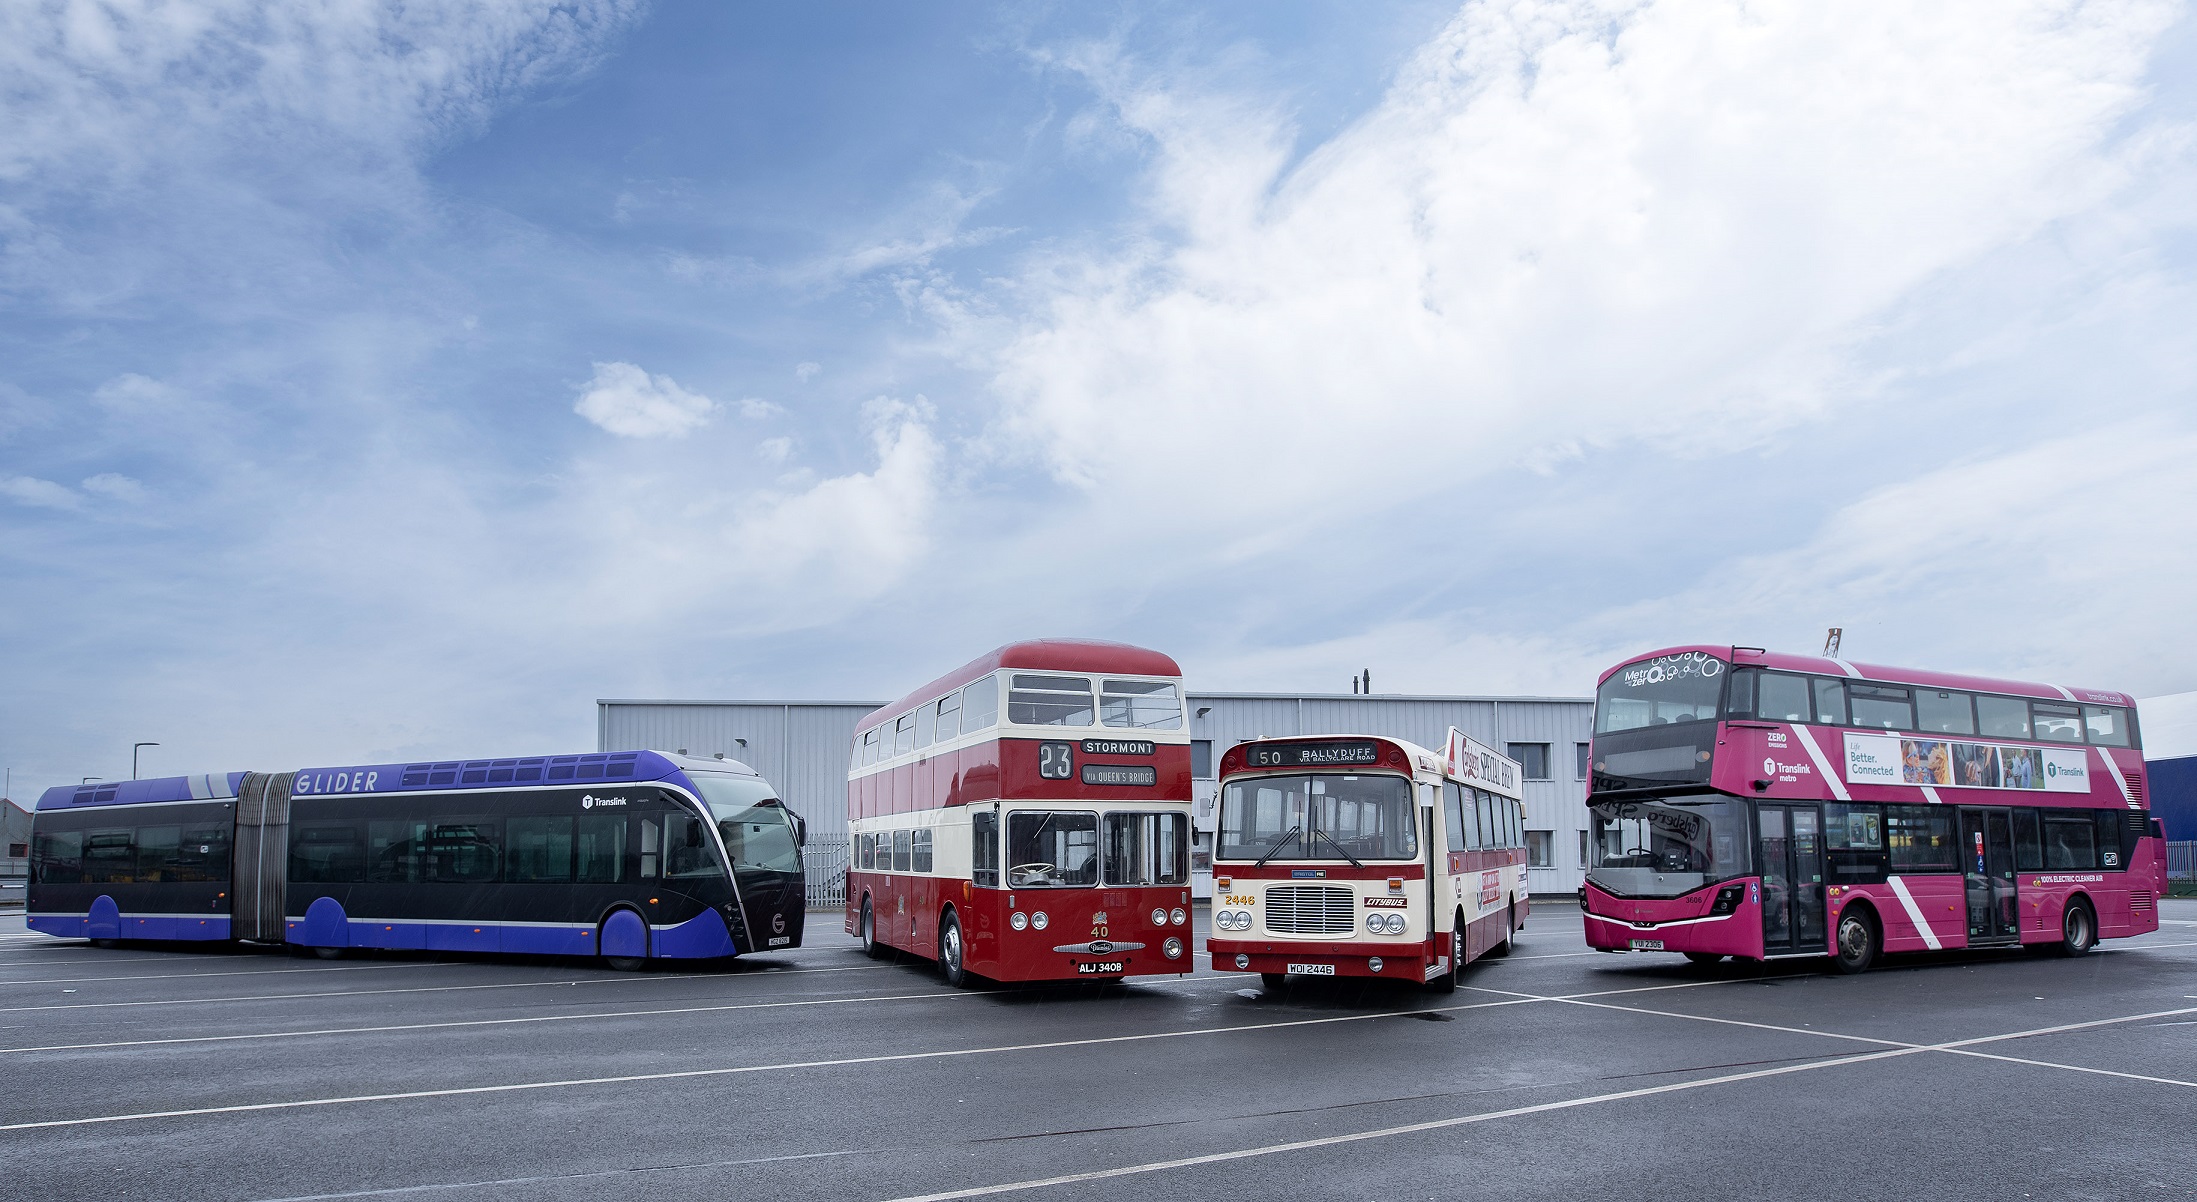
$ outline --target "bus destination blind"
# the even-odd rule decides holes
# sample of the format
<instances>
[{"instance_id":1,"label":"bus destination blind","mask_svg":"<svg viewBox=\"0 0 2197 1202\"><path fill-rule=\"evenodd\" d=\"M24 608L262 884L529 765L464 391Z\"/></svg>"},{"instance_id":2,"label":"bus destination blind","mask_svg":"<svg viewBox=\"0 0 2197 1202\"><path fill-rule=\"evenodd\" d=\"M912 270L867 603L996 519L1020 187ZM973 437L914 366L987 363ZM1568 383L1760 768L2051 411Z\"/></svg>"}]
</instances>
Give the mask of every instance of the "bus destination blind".
<instances>
[{"instance_id":1,"label":"bus destination blind","mask_svg":"<svg viewBox=\"0 0 2197 1202\"><path fill-rule=\"evenodd\" d=\"M1371 741L1272 744L1247 749L1246 764L1253 768L1371 765L1379 762L1379 746Z\"/></svg>"},{"instance_id":2,"label":"bus destination blind","mask_svg":"<svg viewBox=\"0 0 2197 1202\"><path fill-rule=\"evenodd\" d=\"M1081 770L1081 780L1085 785L1147 787L1156 785L1157 779L1156 767L1148 765L1084 764Z\"/></svg>"}]
</instances>

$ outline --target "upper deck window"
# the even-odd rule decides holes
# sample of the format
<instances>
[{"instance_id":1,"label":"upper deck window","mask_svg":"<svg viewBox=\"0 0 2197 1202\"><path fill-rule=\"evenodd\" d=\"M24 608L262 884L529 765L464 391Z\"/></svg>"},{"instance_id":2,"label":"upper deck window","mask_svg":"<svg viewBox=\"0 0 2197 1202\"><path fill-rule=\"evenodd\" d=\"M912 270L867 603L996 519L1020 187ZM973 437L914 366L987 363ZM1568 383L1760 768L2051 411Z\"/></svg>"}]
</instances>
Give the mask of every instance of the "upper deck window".
<instances>
[{"instance_id":1,"label":"upper deck window","mask_svg":"<svg viewBox=\"0 0 2197 1202\"><path fill-rule=\"evenodd\" d=\"M1703 652L1686 652L1652 658L1620 668L1603 683L1597 694L1596 734L1677 723L1716 720L1726 663Z\"/></svg>"},{"instance_id":2,"label":"upper deck window","mask_svg":"<svg viewBox=\"0 0 2197 1202\"><path fill-rule=\"evenodd\" d=\"M2027 700L2021 698L1989 695L1981 695L1975 698L1981 736L2027 739L2032 737Z\"/></svg>"},{"instance_id":3,"label":"upper deck window","mask_svg":"<svg viewBox=\"0 0 2197 1202\"><path fill-rule=\"evenodd\" d=\"M2119 707L2084 705L2085 724L2090 743L2097 746L2130 747L2130 729L2127 711Z\"/></svg>"},{"instance_id":4,"label":"upper deck window","mask_svg":"<svg viewBox=\"0 0 2197 1202\"><path fill-rule=\"evenodd\" d=\"M1856 684L1849 687L1852 725L1891 730L1913 730L1913 708L1908 688Z\"/></svg>"},{"instance_id":5,"label":"upper deck window","mask_svg":"<svg viewBox=\"0 0 2197 1202\"><path fill-rule=\"evenodd\" d=\"M1021 725L1088 727L1094 725L1094 706L1090 681L1084 677L1023 674L1015 674L1012 679L1008 702L1008 723Z\"/></svg>"},{"instance_id":6,"label":"upper deck window","mask_svg":"<svg viewBox=\"0 0 2197 1202\"><path fill-rule=\"evenodd\" d=\"M900 755L912 752L915 747L915 714L912 712L899 716L894 725L894 740L891 754Z\"/></svg>"},{"instance_id":7,"label":"upper deck window","mask_svg":"<svg viewBox=\"0 0 2197 1202\"><path fill-rule=\"evenodd\" d=\"M1758 717L1768 721L1808 722L1812 720L1813 705L1809 678L1773 672L1762 674L1759 687Z\"/></svg>"},{"instance_id":8,"label":"upper deck window","mask_svg":"<svg viewBox=\"0 0 2197 1202\"><path fill-rule=\"evenodd\" d=\"M1970 693L1925 689L1917 690L1915 697L1918 725L1917 729L1924 732L1972 735L1976 733Z\"/></svg>"},{"instance_id":9,"label":"upper deck window","mask_svg":"<svg viewBox=\"0 0 2197 1202\"><path fill-rule=\"evenodd\" d=\"M2079 708L2075 705L2040 702L2030 703L2034 717L2035 738L2040 740L2079 743L2083 741L2082 727Z\"/></svg>"},{"instance_id":10,"label":"upper deck window","mask_svg":"<svg viewBox=\"0 0 2197 1202\"><path fill-rule=\"evenodd\" d=\"M1104 726L1157 730L1178 730L1182 723L1182 708L1177 686L1171 681L1102 680L1100 692L1100 716Z\"/></svg>"},{"instance_id":11,"label":"upper deck window","mask_svg":"<svg viewBox=\"0 0 2197 1202\"><path fill-rule=\"evenodd\" d=\"M935 726L936 730L935 738L938 743L945 743L959 734L960 704L960 695L958 691L938 701L935 706L936 716Z\"/></svg>"},{"instance_id":12,"label":"upper deck window","mask_svg":"<svg viewBox=\"0 0 2197 1202\"><path fill-rule=\"evenodd\" d=\"M962 713L960 729L964 732L972 732L989 728L996 724L998 716L999 682L995 676L986 676L965 686L961 693L961 707Z\"/></svg>"}]
</instances>

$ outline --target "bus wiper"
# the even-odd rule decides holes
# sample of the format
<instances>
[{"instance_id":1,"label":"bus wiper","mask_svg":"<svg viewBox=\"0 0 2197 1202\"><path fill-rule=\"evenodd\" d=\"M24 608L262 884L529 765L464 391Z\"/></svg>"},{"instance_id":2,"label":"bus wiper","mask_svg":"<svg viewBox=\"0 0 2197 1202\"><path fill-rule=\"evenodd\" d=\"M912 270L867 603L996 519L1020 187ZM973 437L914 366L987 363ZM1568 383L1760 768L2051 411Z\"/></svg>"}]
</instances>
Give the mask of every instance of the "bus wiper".
<instances>
[{"instance_id":1,"label":"bus wiper","mask_svg":"<svg viewBox=\"0 0 2197 1202\"><path fill-rule=\"evenodd\" d=\"M1313 833L1316 838L1323 838L1357 868L1365 867L1360 861L1322 828L1315 828Z\"/></svg>"},{"instance_id":2,"label":"bus wiper","mask_svg":"<svg viewBox=\"0 0 2197 1202\"><path fill-rule=\"evenodd\" d=\"M1279 851L1285 844L1297 836L1301 828L1300 824L1293 826L1283 833L1256 863L1256 867L1263 868Z\"/></svg>"}]
</instances>

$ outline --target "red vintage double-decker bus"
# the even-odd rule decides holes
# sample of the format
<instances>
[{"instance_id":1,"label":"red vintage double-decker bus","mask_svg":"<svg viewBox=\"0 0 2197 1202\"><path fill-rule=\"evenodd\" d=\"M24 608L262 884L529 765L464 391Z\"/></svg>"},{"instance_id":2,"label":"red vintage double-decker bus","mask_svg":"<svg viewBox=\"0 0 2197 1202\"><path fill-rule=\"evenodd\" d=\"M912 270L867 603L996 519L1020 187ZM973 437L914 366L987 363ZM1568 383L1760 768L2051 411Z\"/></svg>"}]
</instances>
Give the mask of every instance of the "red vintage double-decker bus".
<instances>
[{"instance_id":1,"label":"red vintage double-decker bus","mask_svg":"<svg viewBox=\"0 0 2197 1202\"><path fill-rule=\"evenodd\" d=\"M1738 647L1689 646L1655 652L1608 671L1598 684L1589 799L1593 855L1583 896L1587 942L1600 950L1681 952L1698 962L1828 955L1842 971L1865 970L1881 952L2034 945L2081 954L2101 939L2157 930L2157 898L2165 885L2163 833L2146 809L2145 775L2132 699L2118 692L1986 679Z\"/></svg>"},{"instance_id":2,"label":"red vintage double-decker bus","mask_svg":"<svg viewBox=\"0 0 2197 1202\"><path fill-rule=\"evenodd\" d=\"M1137 647L1091 640L1049 639L1008 644L866 716L855 734L849 771L848 812L853 849L848 876L846 927L874 957L893 949L937 960L945 980L959 987L975 975L999 981L1116 980L1129 975L1189 973L1191 766L1179 668L1170 657Z\"/></svg>"}]
</instances>

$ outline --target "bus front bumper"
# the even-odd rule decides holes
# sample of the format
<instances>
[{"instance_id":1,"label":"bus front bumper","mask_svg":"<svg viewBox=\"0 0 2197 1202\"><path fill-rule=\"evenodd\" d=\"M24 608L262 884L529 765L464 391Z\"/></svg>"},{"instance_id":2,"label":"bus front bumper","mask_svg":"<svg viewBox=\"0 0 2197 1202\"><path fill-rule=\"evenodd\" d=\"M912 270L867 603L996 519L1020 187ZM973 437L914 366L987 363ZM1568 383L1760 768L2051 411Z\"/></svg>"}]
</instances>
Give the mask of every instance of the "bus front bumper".
<instances>
[{"instance_id":1,"label":"bus front bumper","mask_svg":"<svg viewBox=\"0 0 2197 1202\"><path fill-rule=\"evenodd\" d=\"M1407 941L1384 945L1371 942L1333 943L1287 942L1209 938L1207 947L1215 970L1326 977L1358 977L1422 982L1449 969L1448 955L1439 955L1424 942Z\"/></svg>"}]
</instances>

